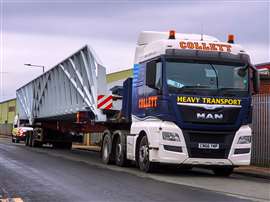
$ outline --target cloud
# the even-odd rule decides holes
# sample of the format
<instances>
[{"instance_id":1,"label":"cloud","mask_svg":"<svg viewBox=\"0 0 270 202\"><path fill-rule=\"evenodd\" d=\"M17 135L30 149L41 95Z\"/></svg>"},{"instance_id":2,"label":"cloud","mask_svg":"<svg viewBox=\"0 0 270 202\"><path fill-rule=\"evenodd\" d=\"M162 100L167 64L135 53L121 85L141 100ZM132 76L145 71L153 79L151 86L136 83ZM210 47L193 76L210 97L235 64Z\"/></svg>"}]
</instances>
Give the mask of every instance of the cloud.
<instances>
[{"instance_id":1,"label":"cloud","mask_svg":"<svg viewBox=\"0 0 270 202\"><path fill-rule=\"evenodd\" d=\"M4 92L1 93L5 98L14 97L15 95L15 90L26 83L35 78L42 73L42 68L31 68L23 65L26 63L36 64L45 66L47 70L54 66L67 57L86 44L90 44L107 69L107 73L113 72L122 69L132 68L135 44L126 42L107 40L100 40L88 38L73 38L62 36L33 35L13 33L6 33L4 36L4 59L3 63L4 65L3 72L8 72L3 75L3 84Z\"/></svg>"},{"instance_id":2,"label":"cloud","mask_svg":"<svg viewBox=\"0 0 270 202\"><path fill-rule=\"evenodd\" d=\"M246 44L242 44L245 49L247 51L251 58L251 62L254 64L264 63L266 62L270 62L270 49L269 44L260 44L252 43L248 43Z\"/></svg>"},{"instance_id":3,"label":"cloud","mask_svg":"<svg viewBox=\"0 0 270 202\"><path fill-rule=\"evenodd\" d=\"M200 2L199 1L188 3L177 3L173 0L172 3L156 1L152 3L141 2L137 3L114 3L87 3L70 3L24 4L6 4L5 9L5 30L12 32L16 31L37 34L59 35L85 37L112 38L130 41L135 39L141 30L166 30L174 28L179 32L192 32L197 33L202 31L202 26L205 34L211 34L224 39L228 33L235 33L242 42L254 40L264 43L269 37L269 3L265 2L251 3L253 2L246 2L244 7L242 2L224 2L220 1L216 3L208 1Z\"/></svg>"}]
</instances>

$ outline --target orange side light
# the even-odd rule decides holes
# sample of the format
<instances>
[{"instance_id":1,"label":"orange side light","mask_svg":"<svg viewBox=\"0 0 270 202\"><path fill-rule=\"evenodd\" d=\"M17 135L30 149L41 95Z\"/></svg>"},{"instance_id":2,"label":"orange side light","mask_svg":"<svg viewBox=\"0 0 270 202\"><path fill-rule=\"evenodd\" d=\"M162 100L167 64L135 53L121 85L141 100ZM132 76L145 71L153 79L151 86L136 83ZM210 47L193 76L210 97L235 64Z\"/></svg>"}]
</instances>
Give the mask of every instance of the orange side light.
<instances>
[{"instance_id":1,"label":"orange side light","mask_svg":"<svg viewBox=\"0 0 270 202\"><path fill-rule=\"evenodd\" d=\"M175 39L175 37L176 31L174 30L170 30L169 33L169 39Z\"/></svg>"},{"instance_id":2,"label":"orange side light","mask_svg":"<svg viewBox=\"0 0 270 202\"><path fill-rule=\"evenodd\" d=\"M233 34L229 34L228 37L228 41L226 42L230 43L234 43L234 38L235 38Z\"/></svg>"}]
</instances>

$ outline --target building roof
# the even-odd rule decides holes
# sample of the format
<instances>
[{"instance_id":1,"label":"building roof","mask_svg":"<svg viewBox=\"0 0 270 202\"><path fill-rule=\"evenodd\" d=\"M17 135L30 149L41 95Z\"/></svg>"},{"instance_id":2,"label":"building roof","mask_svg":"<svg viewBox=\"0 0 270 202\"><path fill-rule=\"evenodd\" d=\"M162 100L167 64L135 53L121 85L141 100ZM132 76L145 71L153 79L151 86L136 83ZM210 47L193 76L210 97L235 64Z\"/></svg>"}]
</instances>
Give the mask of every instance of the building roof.
<instances>
[{"instance_id":1,"label":"building roof","mask_svg":"<svg viewBox=\"0 0 270 202\"><path fill-rule=\"evenodd\" d=\"M5 100L0 102L0 104L2 104L13 101L15 100L16 102L16 98L12 98L12 99Z\"/></svg>"},{"instance_id":2,"label":"building roof","mask_svg":"<svg viewBox=\"0 0 270 202\"><path fill-rule=\"evenodd\" d=\"M270 62L268 62L264 63L257 64L254 66L258 69L264 69L262 68L270 69Z\"/></svg>"},{"instance_id":3,"label":"building roof","mask_svg":"<svg viewBox=\"0 0 270 202\"><path fill-rule=\"evenodd\" d=\"M112 83L112 82L121 80L125 79L129 77L132 77L133 73L133 69L128 69L120 71L119 71L112 73L106 75L107 84L108 83Z\"/></svg>"}]
</instances>

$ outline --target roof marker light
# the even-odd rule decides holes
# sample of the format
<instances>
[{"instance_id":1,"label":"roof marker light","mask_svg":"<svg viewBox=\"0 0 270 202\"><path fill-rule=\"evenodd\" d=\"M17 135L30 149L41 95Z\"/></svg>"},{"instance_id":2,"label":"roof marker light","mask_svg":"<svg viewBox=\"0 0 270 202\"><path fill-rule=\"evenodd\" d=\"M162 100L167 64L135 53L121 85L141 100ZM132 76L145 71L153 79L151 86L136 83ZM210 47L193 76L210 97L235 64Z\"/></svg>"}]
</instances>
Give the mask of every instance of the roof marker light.
<instances>
[{"instance_id":1,"label":"roof marker light","mask_svg":"<svg viewBox=\"0 0 270 202\"><path fill-rule=\"evenodd\" d=\"M233 34L229 34L228 37L228 41L226 42L230 43L234 43L234 38L235 38Z\"/></svg>"},{"instance_id":2,"label":"roof marker light","mask_svg":"<svg viewBox=\"0 0 270 202\"><path fill-rule=\"evenodd\" d=\"M175 34L176 34L175 30L170 30L169 33L169 39L175 39Z\"/></svg>"}]
</instances>

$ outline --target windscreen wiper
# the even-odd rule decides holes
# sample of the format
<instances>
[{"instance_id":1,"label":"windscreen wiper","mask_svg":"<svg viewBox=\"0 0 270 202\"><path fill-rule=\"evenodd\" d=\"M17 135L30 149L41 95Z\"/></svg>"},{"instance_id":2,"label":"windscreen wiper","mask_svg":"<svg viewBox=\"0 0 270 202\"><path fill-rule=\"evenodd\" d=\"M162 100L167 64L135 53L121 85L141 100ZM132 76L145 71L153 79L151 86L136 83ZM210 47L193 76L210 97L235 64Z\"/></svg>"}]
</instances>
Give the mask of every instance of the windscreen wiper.
<instances>
[{"instance_id":1,"label":"windscreen wiper","mask_svg":"<svg viewBox=\"0 0 270 202\"><path fill-rule=\"evenodd\" d=\"M217 89L219 93L221 93L223 95L230 96L234 96L238 95L239 91L243 92L244 90L240 88L221 88Z\"/></svg>"},{"instance_id":2,"label":"windscreen wiper","mask_svg":"<svg viewBox=\"0 0 270 202\"><path fill-rule=\"evenodd\" d=\"M196 85L194 86L184 86L180 89L192 89L192 88L197 89L204 88L202 89L208 88L212 89L212 87L211 86L203 85Z\"/></svg>"},{"instance_id":3,"label":"windscreen wiper","mask_svg":"<svg viewBox=\"0 0 270 202\"><path fill-rule=\"evenodd\" d=\"M225 88L218 88L219 91L223 90L224 91L231 91L235 90L240 91L244 91L244 89L239 88L235 88L229 87L231 88L227 87Z\"/></svg>"}]
</instances>

